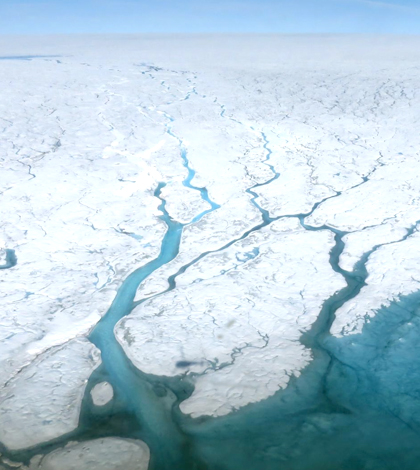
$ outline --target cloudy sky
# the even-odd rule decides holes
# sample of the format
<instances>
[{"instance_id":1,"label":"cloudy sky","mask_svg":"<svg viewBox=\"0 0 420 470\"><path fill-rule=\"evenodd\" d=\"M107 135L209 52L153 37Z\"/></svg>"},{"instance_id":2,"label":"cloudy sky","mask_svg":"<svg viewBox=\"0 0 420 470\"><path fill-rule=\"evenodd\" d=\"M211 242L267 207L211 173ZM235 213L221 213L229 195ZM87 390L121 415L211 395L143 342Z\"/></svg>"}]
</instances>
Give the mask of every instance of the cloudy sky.
<instances>
[{"instance_id":1,"label":"cloudy sky","mask_svg":"<svg viewBox=\"0 0 420 470\"><path fill-rule=\"evenodd\" d=\"M405 33L416 34L420 33L420 0L160 0L0 0L0 33L88 33L119 32L123 33L160 32L225 32L332 33L336 32L389 33Z\"/></svg>"}]
</instances>

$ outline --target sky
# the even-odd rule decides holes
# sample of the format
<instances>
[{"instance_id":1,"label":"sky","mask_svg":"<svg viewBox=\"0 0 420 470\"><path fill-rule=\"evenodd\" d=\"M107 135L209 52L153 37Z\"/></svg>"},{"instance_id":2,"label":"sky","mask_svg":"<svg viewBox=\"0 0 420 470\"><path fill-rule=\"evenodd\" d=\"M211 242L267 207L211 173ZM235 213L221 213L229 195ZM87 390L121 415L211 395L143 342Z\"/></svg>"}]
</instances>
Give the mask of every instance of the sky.
<instances>
[{"instance_id":1,"label":"sky","mask_svg":"<svg viewBox=\"0 0 420 470\"><path fill-rule=\"evenodd\" d=\"M420 34L420 0L157 0L0 0L0 34L13 34L100 33L207 33L211 32L256 33L375 33Z\"/></svg>"}]
</instances>

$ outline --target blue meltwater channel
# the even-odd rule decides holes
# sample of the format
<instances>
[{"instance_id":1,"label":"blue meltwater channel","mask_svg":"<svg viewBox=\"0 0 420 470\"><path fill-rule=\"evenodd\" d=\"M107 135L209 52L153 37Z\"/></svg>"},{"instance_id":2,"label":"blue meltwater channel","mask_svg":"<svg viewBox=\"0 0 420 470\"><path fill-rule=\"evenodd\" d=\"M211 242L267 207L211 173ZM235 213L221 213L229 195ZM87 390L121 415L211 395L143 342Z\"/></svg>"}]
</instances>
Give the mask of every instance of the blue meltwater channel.
<instances>
[{"instance_id":1,"label":"blue meltwater channel","mask_svg":"<svg viewBox=\"0 0 420 470\"><path fill-rule=\"evenodd\" d=\"M187 444L171 416L176 396L162 385L158 388L152 383L145 379L146 375L136 370L126 356L114 335L114 328L118 321L131 312L136 292L141 282L157 269L175 258L178 253L182 232L183 225L171 219L168 214L165 207L165 201L161 199L160 209L162 213L161 219L165 221L168 228L162 242L161 250L158 257L135 271L127 278L119 290L110 308L89 336L89 340L100 349L104 369L118 399L123 405L126 412L133 414L141 430L140 435L145 438L152 451L153 464L158 468L192 468L184 450ZM160 198L160 192L165 185L161 183L155 191L155 196Z\"/></svg>"},{"instance_id":2,"label":"blue meltwater channel","mask_svg":"<svg viewBox=\"0 0 420 470\"><path fill-rule=\"evenodd\" d=\"M287 387L268 398L218 418L204 417L193 419L180 413L179 403L192 394L194 376L159 377L144 373L134 367L114 336L115 325L141 302L134 302L137 287L151 274L177 256L184 226L170 218L161 195L165 183L160 183L153 194L162 201L159 208L167 228L158 257L133 272L122 284L109 310L90 334L89 340L101 350L102 364L92 375L87 385L78 428L70 434L28 450L12 453L1 447L2 454L26 464L32 456L45 454L72 441L80 441L109 436L144 440L151 450L150 470L420 470L420 293L416 292L391 302L366 323L360 333L334 338L330 331L337 309L358 296L368 277L366 265L370 257L381 245L364 254L352 272L344 271L338 264L344 248L343 238L346 234L328 226L312 227L304 222L323 201L317 202L309 213L283 216L297 218L304 229L311 231L328 230L334 234L335 243L330 253L330 267L345 278L346 286L325 300L317 319L309 329L302 332L300 343L311 351L312 361L299 374L291 377ZM253 190L265 184L260 182L247 190L253 204L261 211L262 222L216 251L220 251L275 221L257 202L258 193ZM114 399L105 407L94 407L89 393L94 384L107 380L114 388ZM208 199L207 192L190 184L193 176L180 142L182 158L188 171L184 184L198 191L214 211L219 206ZM208 253L203 253L168 278L168 291L175 288L175 277ZM418 222L408 229L401 242L417 233ZM270 167L274 178L279 177L274 167ZM265 140L268 162L270 152Z\"/></svg>"}]
</instances>

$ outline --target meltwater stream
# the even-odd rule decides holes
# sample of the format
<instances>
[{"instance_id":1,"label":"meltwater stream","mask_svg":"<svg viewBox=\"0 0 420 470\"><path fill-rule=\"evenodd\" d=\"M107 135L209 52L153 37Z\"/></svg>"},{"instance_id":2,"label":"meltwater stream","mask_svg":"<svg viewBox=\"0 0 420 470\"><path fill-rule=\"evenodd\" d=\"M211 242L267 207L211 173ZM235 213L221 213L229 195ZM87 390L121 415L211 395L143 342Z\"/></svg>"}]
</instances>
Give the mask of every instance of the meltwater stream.
<instances>
[{"instance_id":1,"label":"meltwater stream","mask_svg":"<svg viewBox=\"0 0 420 470\"><path fill-rule=\"evenodd\" d=\"M171 219L166 209L166 202L161 196L161 191L165 184L161 182L153 194L162 200L159 209L162 213L161 219L167 224L167 231L163 239L159 256L134 272L128 277L119 290L110 308L89 336L89 340L101 350L102 366L91 378L91 382L87 389L91 389L97 377L106 377L107 381L112 384L117 399L124 412L132 415L135 422L134 435L144 440L149 446L152 454L150 468L163 469L195 469L204 468L192 459L188 440L173 418L173 408L179 400L180 387L173 383L173 387L178 393L171 389L171 379L166 385L164 380L154 380L134 368L115 338L114 327L119 320L130 313L134 306L134 298L139 285L152 273L175 258L179 250L183 225ZM202 199L210 205L209 209L202 212L193 219L191 223L199 221L204 215L221 207L210 199L206 188L194 187L191 182L196 172L190 168L183 142L168 127L166 132L179 141L181 159L188 173L182 184L191 189L199 191ZM187 388L191 394L191 386L181 384L181 390ZM89 404L85 401L84 411L89 414ZM166 117L172 122L172 118L165 113ZM95 412L90 409L90 415L94 416ZM81 421L87 420L82 415Z\"/></svg>"},{"instance_id":2,"label":"meltwater stream","mask_svg":"<svg viewBox=\"0 0 420 470\"><path fill-rule=\"evenodd\" d=\"M132 413L142 429L141 434L147 433L149 446L154 450L154 455L162 469L163 462L182 462L182 437L171 417L171 407L174 399L159 396L159 392L151 384L139 377L116 340L114 333L114 327L119 320L130 313L133 307L133 301L138 287L150 274L163 265L174 259L178 252L182 231L182 225L170 219L165 208L165 203L163 199L159 208L168 227L162 243L161 251L158 257L135 271L128 277L119 290L110 308L89 336L89 340L100 349L104 369L117 397L124 403L127 412ZM160 184L155 192L155 197L160 197L160 191L164 185Z\"/></svg>"},{"instance_id":3,"label":"meltwater stream","mask_svg":"<svg viewBox=\"0 0 420 470\"><path fill-rule=\"evenodd\" d=\"M207 188L203 187L199 187L192 185L192 181L196 174L195 170L191 167L189 163L187 154L187 150L182 139L175 134L172 130L171 124L174 122L174 118L165 112L161 112L169 121L170 125L166 125L166 132L172 137L177 140L183 165L187 170L187 177L183 180L182 184L186 187L198 191L200 194L202 199L210 205L210 208L202 212L192 219L191 223L199 222L203 217L207 214L221 207L209 198L208 192Z\"/></svg>"},{"instance_id":4,"label":"meltwater stream","mask_svg":"<svg viewBox=\"0 0 420 470\"><path fill-rule=\"evenodd\" d=\"M264 401L247 407L232 415L192 427L191 432L196 432L196 439L201 439L202 458L213 463L210 468L236 470L242 469L285 470L418 470L420 466L420 360L418 339L420 331L420 294L416 293L392 303L390 307L382 308L360 334L339 338L330 337L329 330L336 309L355 295L360 288L366 275L363 261L351 276L345 275L349 285L326 301L316 323L302 338L302 342L312 348L313 360L298 378L293 378L286 389ZM337 267L341 234L337 234L337 246L331 253L331 263Z\"/></svg>"},{"instance_id":5,"label":"meltwater stream","mask_svg":"<svg viewBox=\"0 0 420 470\"><path fill-rule=\"evenodd\" d=\"M397 382L391 377L385 382L386 371L376 369L377 363L384 362L390 342L400 340L397 326L416 325L408 345L402 350L400 346L391 354L399 360L389 364L389 371L403 378L414 354L405 355L420 331L420 294L401 299L398 317L391 315L399 307L396 303L379 313L365 328L362 334L344 338L334 338L328 333L336 310L359 293L368 275L365 266L369 257L379 246L364 255L353 272L345 272L338 264L344 245L342 238L345 234L329 227L313 227L305 224L305 218L319 206L318 202L309 214L289 215L298 218L306 230L332 230L335 234L335 245L330 254L331 267L344 276L347 285L325 302L317 320L301 339L302 343L313 351L313 360L298 378L292 378L287 388L264 401L249 405L226 417L193 419L180 413L177 405L193 391L186 377L160 378L144 374L133 367L116 341L113 332L114 323L131 310L136 285L152 271L175 256L179 245L182 227L168 217L162 201L161 207L168 229L159 258L129 276L126 289L121 290L110 311L89 338L102 350L106 379L115 387L117 400L126 417L131 416L134 426L118 435L141 438L150 446L152 455L150 470L192 470L196 469L227 470L372 470L419 470L420 446L420 409L417 395L399 395ZM262 210L263 222L242 237L275 221ZM405 388L416 390L416 382L404 379ZM187 266L170 278L170 289L174 289L176 276L185 271ZM420 368L411 369L411 378L420 379ZM408 238L417 229L415 223L404 238ZM377 340L375 326L385 335ZM367 356L374 366L363 362ZM402 363L404 371L398 369Z\"/></svg>"},{"instance_id":6,"label":"meltwater stream","mask_svg":"<svg viewBox=\"0 0 420 470\"><path fill-rule=\"evenodd\" d=\"M334 233L336 243L330 253L330 266L343 276L347 285L325 301L317 321L301 336L301 342L312 351L313 361L296 377L292 377L287 387L266 400L251 404L225 417L193 419L180 413L178 405L192 393L193 387L187 376L168 378L145 374L133 366L116 340L113 330L119 320L130 313L138 285L154 271L177 256L183 226L169 217L161 193L164 184L160 184L154 194L161 199L160 211L168 228L158 257L132 273L122 285L110 309L88 337L101 351L103 364L92 374L87 387L78 430L51 443L10 456L26 461L33 455L47 452L70 441L112 436L140 439L146 442L151 450L150 470L420 470L420 346L417 341L420 334L420 293L412 294L382 309L364 328L362 333L341 338L332 337L329 332L336 310L359 293L367 278L366 263L378 246L364 255L351 273L339 268L339 258L344 248L343 233L330 227L312 227L304 221L323 201L317 202L309 213L284 216L298 218L306 230L328 230ZM89 394L93 386L104 379L112 384L115 393L113 401L104 407L94 407ZM263 221L237 239L242 239L274 221L255 201L258 196L253 186L248 191L262 215ZM170 291L176 287L176 277L207 253L203 253L168 279ZM418 227L414 224L403 239L410 237ZM223 250L238 240L233 240L217 251Z\"/></svg>"},{"instance_id":7,"label":"meltwater stream","mask_svg":"<svg viewBox=\"0 0 420 470\"><path fill-rule=\"evenodd\" d=\"M145 374L133 367L115 338L113 328L119 319L130 312L137 284L156 268L176 255L183 226L168 218L163 200L160 208L169 227L158 258L131 274L120 290L109 311L91 334L90 339L101 349L103 364L91 377L87 388L78 431L48 446L32 449L26 457L63 445L70 440L83 440L110 435L144 440L151 448L150 470L418 470L420 459L420 346L418 342L420 331L420 293L412 294L382 309L364 328L362 333L341 338L331 337L329 331L336 309L359 293L367 275L365 265L371 252L365 254L352 273L341 270L338 263L343 247L343 233L335 231L335 245L330 254L330 265L345 277L347 285L325 302L318 319L301 338L302 343L311 348L314 358L298 378L292 377L287 388L260 402L251 404L225 417L193 419L181 414L177 405L193 391L186 377L164 378ZM90 388L102 380L108 380L114 387L115 395L113 402L105 407L94 407L89 397ZM306 213L298 217L307 230L332 230L326 227L315 228L305 224ZM407 239L416 229L416 224L405 234ZM162 184L154 193L159 197ZM15 457L25 458L24 452Z\"/></svg>"},{"instance_id":8,"label":"meltwater stream","mask_svg":"<svg viewBox=\"0 0 420 470\"><path fill-rule=\"evenodd\" d=\"M262 217L262 222L216 251L221 251L280 218L297 217L305 230L328 230L334 233L336 243L330 253L330 266L346 279L346 286L325 301L318 318L309 330L303 333L300 341L312 351L313 361L296 377L292 377L287 387L266 400L251 404L224 417L193 419L180 413L178 405L192 393L193 387L188 376L158 377L143 373L134 367L115 338L114 331L115 324L141 302L134 303L137 287L155 270L174 259L178 253L183 226L169 217L161 193L164 183L158 185L154 195L162 200L159 208L167 228L158 257L135 271L124 281L107 313L90 334L89 339L101 350L102 364L92 375L87 386L78 429L66 436L22 452L8 453L14 460L27 461L33 455L48 452L71 441L81 441L107 436L116 436L144 440L151 449L150 470L420 470L420 347L418 340L420 333L420 292L407 296L381 310L364 328L362 333L341 338L332 337L329 332L336 310L359 293L367 278L366 264L370 256L379 246L364 255L351 273L339 267L339 258L344 248L343 233L328 226L312 227L304 222L324 200L314 204L310 212L273 218L257 202L257 189L278 178L279 174L269 162L271 153L266 136L261 133L267 153L265 161L273 175L268 181L256 184L246 190ZM199 192L210 208L194 218L194 223L219 206L210 200L206 189L192 186L194 171L190 168L183 142L172 131L169 124L166 131L178 141L184 165L188 173L183 185ZM94 407L89 393L96 383L107 380L114 387L114 400L102 407ZM176 277L209 253L203 253L168 279L169 287L165 292L176 288ZM415 223L404 238L411 236L417 228ZM165 114L170 123L174 120Z\"/></svg>"},{"instance_id":9,"label":"meltwater stream","mask_svg":"<svg viewBox=\"0 0 420 470\"><path fill-rule=\"evenodd\" d=\"M420 414L417 419L419 424L406 423L413 418L399 418L398 393L389 393L388 388L397 387L391 378L382 392L378 384L374 388L370 382L376 380L377 371L362 364L367 354L372 361L380 361L390 337L395 336L395 323L401 322L402 327L410 320L420 331L420 294L402 300L404 315L392 319L391 325L379 328L387 333L374 353L375 326L390 318L389 309L375 317L362 334L341 339L331 337L329 331L336 310L347 301L355 297L363 286L367 275L365 265L372 251L364 255L353 272L349 273L339 268L339 257L344 247L342 237L346 234L327 227L316 228L307 225L304 220L310 214L302 214L298 217L306 230L331 230L335 232L335 245L330 254L330 266L345 277L347 285L325 302L317 320L300 340L313 351L313 360L299 378L292 378L287 388L264 401L250 405L225 417L194 420L181 414L177 405L191 393L192 389L185 377L166 379L144 374L133 367L113 336L113 327L122 314L130 311L130 302L124 303L126 298L124 289L111 308L111 316L105 317L91 335L91 339L102 351L107 380L115 387L117 398L126 415L131 415L136 425L124 435L143 439L150 446L152 454L151 470L177 469L246 470L351 470L418 469ZM137 280L128 279L128 286L144 278L151 269L175 255L180 238L180 226L166 218L168 225L168 232L157 260L133 274ZM412 409L420 411L417 401L413 398L406 414ZM405 237L410 237L416 228L414 224ZM170 289L175 288L175 276L172 276ZM398 369L398 363L389 367L395 373ZM268 225L274 219L265 220L261 225ZM413 359L412 353L404 364ZM415 375L420 380L420 370ZM165 214L163 201L161 207Z\"/></svg>"}]
</instances>

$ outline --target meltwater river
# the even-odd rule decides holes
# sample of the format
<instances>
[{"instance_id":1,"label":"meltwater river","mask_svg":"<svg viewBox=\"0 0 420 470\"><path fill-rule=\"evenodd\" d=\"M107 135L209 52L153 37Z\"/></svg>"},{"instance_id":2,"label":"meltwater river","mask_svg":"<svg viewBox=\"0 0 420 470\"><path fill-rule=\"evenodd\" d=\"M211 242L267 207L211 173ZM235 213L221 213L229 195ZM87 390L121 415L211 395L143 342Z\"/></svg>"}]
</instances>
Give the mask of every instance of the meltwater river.
<instances>
[{"instance_id":1,"label":"meltwater river","mask_svg":"<svg viewBox=\"0 0 420 470\"><path fill-rule=\"evenodd\" d=\"M132 311L137 288L151 273L177 256L184 226L170 218L160 191L166 184L160 183L154 195L162 201L159 208L167 228L158 257L129 275L120 288L109 310L88 337L101 350L102 364L92 375L87 386L78 429L66 436L25 451L5 454L14 459L27 462L33 455L48 452L71 441L82 441L105 436L118 436L143 440L151 449L150 470L420 470L420 298L420 292L407 296L381 310L364 328L362 333L339 338L332 337L329 332L337 309L358 294L367 277L366 262L377 247L364 255L351 273L340 269L338 262L344 247L342 238L346 234L326 226L314 228L304 221L323 201L315 204L309 213L283 216L297 218L306 230L328 230L334 232L335 244L330 254L330 266L344 277L347 285L325 301L317 320L301 338L301 342L312 351L313 359L298 378L292 378L287 388L258 403L254 403L224 417L193 419L180 413L178 405L193 392L193 385L186 376L167 378L145 374L134 367L115 338L114 328L118 321ZM269 213L259 206L257 188L279 176L268 163L271 152L266 137L262 135L267 153L266 161L273 174L271 180L248 188L252 203L261 211L262 221L239 238L228 243L221 250L278 219L270 217ZM220 206L209 199L208 190L191 185L194 173L189 164L185 148L168 123L167 132L179 142L181 155L188 174L183 184L199 192L210 208L193 218L193 223ZM114 399L104 407L94 407L89 393L93 386L104 379L114 387ZM176 277L208 253L203 253L168 279L170 290L176 288ZM416 229L417 223L410 228L405 237L410 237Z\"/></svg>"}]
</instances>

